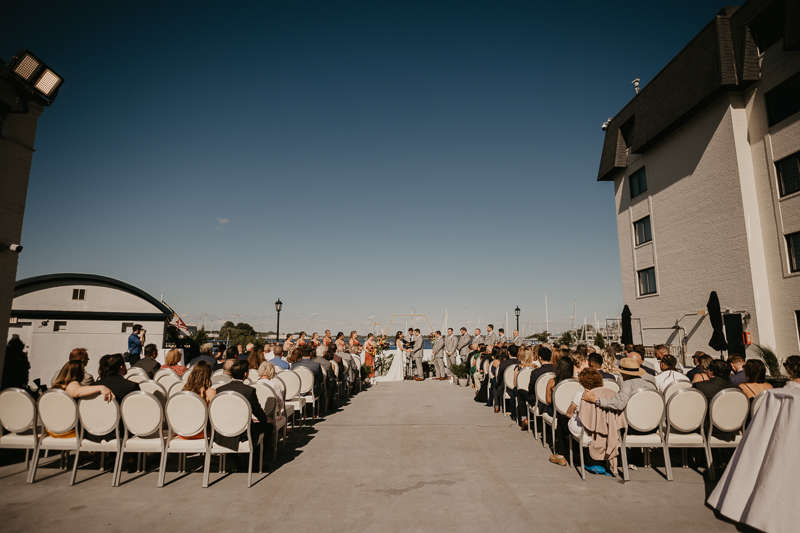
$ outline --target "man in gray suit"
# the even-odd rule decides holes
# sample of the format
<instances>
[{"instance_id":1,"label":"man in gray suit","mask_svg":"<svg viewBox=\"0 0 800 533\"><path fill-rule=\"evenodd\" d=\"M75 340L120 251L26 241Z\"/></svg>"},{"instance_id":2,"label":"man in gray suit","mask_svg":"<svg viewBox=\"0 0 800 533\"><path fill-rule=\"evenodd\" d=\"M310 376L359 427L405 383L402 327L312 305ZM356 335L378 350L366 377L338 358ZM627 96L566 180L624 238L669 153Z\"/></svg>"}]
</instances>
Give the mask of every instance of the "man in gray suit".
<instances>
[{"instance_id":1,"label":"man in gray suit","mask_svg":"<svg viewBox=\"0 0 800 533\"><path fill-rule=\"evenodd\" d=\"M497 335L494 331L494 328L492 324L487 324L487 335L485 341L486 347L491 347L497 344L497 339L498 339Z\"/></svg>"},{"instance_id":2,"label":"man in gray suit","mask_svg":"<svg viewBox=\"0 0 800 533\"><path fill-rule=\"evenodd\" d=\"M454 336L453 332L453 328L448 328L447 332L447 336L445 339L445 345L444 349L448 362L448 368L452 368L453 365L456 364L456 356L458 339Z\"/></svg>"},{"instance_id":3,"label":"man in gray suit","mask_svg":"<svg viewBox=\"0 0 800 533\"><path fill-rule=\"evenodd\" d=\"M503 328L501 328L497 331L499 331L499 337L497 341L497 344L503 344L507 342L507 339Z\"/></svg>"},{"instance_id":4,"label":"man in gray suit","mask_svg":"<svg viewBox=\"0 0 800 533\"><path fill-rule=\"evenodd\" d=\"M424 374L422 362L423 356L423 348L424 340L419 329L414 329L414 342L412 354L413 358L416 364L417 375L414 379L417 381L424 381Z\"/></svg>"},{"instance_id":5,"label":"man in gray suit","mask_svg":"<svg viewBox=\"0 0 800 533\"><path fill-rule=\"evenodd\" d=\"M470 335L468 335L466 327L461 327L460 329L461 335L458 340L456 348L461 356L462 363L467 362L470 351L470 346L472 339Z\"/></svg>"},{"instance_id":6,"label":"man in gray suit","mask_svg":"<svg viewBox=\"0 0 800 533\"><path fill-rule=\"evenodd\" d=\"M513 340L511 341L514 345L518 346L522 346L523 344L523 340L519 335L519 334L518 330L514 330L513 333Z\"/></svg>"},{"instance_id":7,"label":"man in gray suit","mask_svg":"<svg viewBox=\"0 0 800 533\"><path fill-rule=\"evenodd\" d=\"M475 344L477 345L481 344L485 344L485 340L481 334L481 330L477 327L474 332L474 335L472 339L471 344Z\"/></svg>"},{"instance_id":8,"label":"man in gray suit","mask_svg":"<svg viewBox=\"0 0 800 533\"><path fill-rule=\"evenodd\" d=\"M444 380L445 379L444 349L445 341L441 334L441 332L437 330L435 333L435 338L432 344L432 349L436 371L436 377L433 379L440 380Z\"/></svg>"}]
</instances>

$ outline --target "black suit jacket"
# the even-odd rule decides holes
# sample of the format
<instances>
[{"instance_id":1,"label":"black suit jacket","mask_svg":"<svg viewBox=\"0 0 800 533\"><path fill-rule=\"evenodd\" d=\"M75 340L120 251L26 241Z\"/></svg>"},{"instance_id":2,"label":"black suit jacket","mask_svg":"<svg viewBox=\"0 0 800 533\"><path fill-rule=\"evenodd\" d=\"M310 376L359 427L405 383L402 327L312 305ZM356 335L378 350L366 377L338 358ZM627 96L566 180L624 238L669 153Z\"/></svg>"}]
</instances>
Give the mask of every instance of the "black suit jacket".
<instances>
[{"instance_id":1,"label":"black suit jacket","mask_svg":"<svg viewBox=\"0 0 800 533\"><path fill-rule=\"evenodd\" d=\"M650 374L651 376L655 376L657 375L656 371L649 366L647 365L640 365L642 366L640 367L644 369L646 373Z\"/></svg>"},{"instance_id":2,"label":"black suit jacket","mask_svg":"<svg viewBox=\"0 0 800 533\"><path fill-rule=\"evenodd\" d=\"M509 385L504 384L504 372L509 366L518 365L522 363L516 358L510 358L500 363L497 369L496 378L496 383L498 387L503 387L504 385L511 388L513 386L513 382Z\"/></svg>"},{"instance_id":3,"label":"black suit jacket","mask_svg":"<svg viewBox=\"0 0 800 533\"><path fill-rule=\"evenodd\" d=\"M137 391L141 390L139 384L129 380L124 377L117 374L109 375L96 381L94 385L103 385L110 389L114 395L117 402L121 404L124 397L131 392Z\"/></svg>"},{"instance_id":4,"label":"black suit jacket","mask_svg":"<svg viewBox=\"0 0 800 533\"><path fill-rule=\"evenodd\" d=\"M546 373L554 372L554 368L549 362L543 364L539 368L534 370L531 375L528 391L530 400L535 403L536 396L535 393L535 384L539 377Z\"/></svg>"},{"instance_id":5,"label":"black suit jacket","mask_svg":"<svg viewBox=\"0 0 800 533\"><path fill-rule=\"evenodd\" d=\"M190 361L189 366L193 366L200 361L204 361L208 363L212 368L212 372L218 369L222 366L215 358L208 355L200 355L195 357Z\"/></svg>"},{"instance_id":6,"label":"black suit jacket","mask_svg":"<svg viewBox=\"0 0 800 533\"><path fill-rule=\"evenodd\" d=\"M160 369L161 365L154 358L150 357L144 357L131 366L140 368L146 372L150 379L153 379L155 372Z\"/></svg>"},{"instance_id":7,"label":"black suit jacket","mask_svg":"<svg viewBox=\"0 0 800 533\"><path fill-rule=\"evenodd\" d=\"M226 391L234 391L242 395L250 403L252 414L259 422L259 428L255 424L251 425L251 431L254 441L256 440L258 435L269 427L268 419L266 414L259 402L256 391L252 386L246 385L240 380L234 380L217 388L218 393ZM247 433L245 432L235 437L225 437L217 433L214 434L214 442L219 445L237 451L239 442L247 439Z\"/></svg>"},{"instance_id":8,"label":"black suit jacket","mask_svg":"<svg viewBox=\"0 0 800 533\"><path fill-rule=\"evenodd\" d=\"M717 376L706 381L698 382L693 384L694 387L706 396L709 406L706 416L706 429L710 429L710 407L711 401L716 394L722 390L732 388L739 389L728 379L724 379ZM724 441L733 441L737 432L724 432L714 428L712 435Z\"/></svg>"}]
</instances>

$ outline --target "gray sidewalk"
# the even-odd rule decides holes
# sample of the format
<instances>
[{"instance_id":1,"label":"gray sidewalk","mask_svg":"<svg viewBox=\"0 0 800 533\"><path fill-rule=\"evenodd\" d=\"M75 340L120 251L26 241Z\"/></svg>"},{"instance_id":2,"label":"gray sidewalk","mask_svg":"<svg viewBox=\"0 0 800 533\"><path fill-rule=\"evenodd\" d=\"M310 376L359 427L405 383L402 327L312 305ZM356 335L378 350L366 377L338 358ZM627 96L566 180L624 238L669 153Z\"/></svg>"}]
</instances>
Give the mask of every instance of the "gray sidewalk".
<instances>
[{"instance_id":1,"label":"gray sidewalk","mask_svg":"<svg viewBox=\"0 0 800 533\"><path fill-rule=\"evenodd\" d=\"M111 474L99 474L95 468L79 470L77 486L68 487L69 476L52 467L40 468L38 483L26 486L20 463L0 467L0 513L4 532L41 530L147 532L160 530L206 532L233 530L302 532L337 531L597 531L733 531L735 526L718 520L703 503L707 489L702 476L693 470L674 468L675 481L669 483L655 471L642 469L632 473L629 484L614 478L590 476L583 483L575 470L548 463L549 451L501 415L473 401L472 390L429 380L379 384L353 398L349 405L317 422L312 430L297 430L296 448L280 451L272 474L254 475L255 486L246 489L246 474L212 475L212 487L201 489L202 472L179 476L172 466L166 488L156 488L157 473L123 475L121 488L110 488Z\"/></svg>"}]
</instances>

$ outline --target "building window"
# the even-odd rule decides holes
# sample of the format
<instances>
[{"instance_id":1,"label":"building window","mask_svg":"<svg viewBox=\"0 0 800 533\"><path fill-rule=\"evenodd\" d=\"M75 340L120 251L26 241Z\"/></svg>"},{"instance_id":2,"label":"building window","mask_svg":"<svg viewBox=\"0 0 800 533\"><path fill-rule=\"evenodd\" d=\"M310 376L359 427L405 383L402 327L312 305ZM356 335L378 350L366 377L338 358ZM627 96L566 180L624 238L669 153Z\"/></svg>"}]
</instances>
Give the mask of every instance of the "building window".
<instances>
[{"instance_id":1,"label":"building window","mask_svg":"<svg viewBox=\"0 0 800 533\"><path fill-rule=\"evenodd\" d=\"M55 332L62 331L66 331L67 329L67 322L65 321L54 321L53 326L53 331Z\"/></svg>"},{"instance_id":2,"label":"building window","mask_svg":"<svg viewBox=\"0 0 800 533\"><path fill-rule=\"evenodd\" d=\"M771 127L797 113L800 112L800 98L796 95L800 94L800 73L793 76L765 94L765 99L768 116L768 126Z\"/></svg>"},{"instance_id":3,"label":"building window","mask_svg":"<svg viewBox=\"0 0 800 533\"><path fill-rule=\"evenodd\" d=\"M634 198L647 191L647 186L645 166L641 168L629 176L630 188L631 194L631 198Z\"/></svg>"},{"instance_id":4,"label":"building window","mask_svg":"<svg viewBox=\"0 0 800 533\"><path fill-rule=\"evenodd\" d=\"M650 220L650 216L647 216L635 222L634 221L634 226L636 238L635 241L637 246L651 241L652 240Z\"/></svg>"},{"instance_id":5,"label":"building window","mask_svg":"<svg viewBox=\"0 0 800 533\"><path fill-rule=\"evenodd\" d=\"M788 253L789 257L790 272L800 272L800 232L786 235Z\"/></svg>"},{"instance_id":6,"label":"building window","mask_svg":"<svg viewBox=\"0 0 800 533\"><path fill-rule=\"evenodd\" d=\"M778 179L781 197L800 191L800 153L796 153L775 163Z\"/></svg>"},{"instance_id":7,"label":"building window","mask_svg":"<svg viewBox=\"0 0 800 533\"><path fill-rule=\"evenodd\" d=\"M650 266L650 268L642 270L638 272L639 288L640 296L642 296L656 293L655 268Z\"/></svg>"},{"instance_id":8,"label":"building window","mask_svg":"<svg viewBox=\"0 0 800 533\"><path fill-rule=\"evenodd\" d=\"M73 289L72 298L72 300L85 300L85 289Z\"/></svg>"}]
</instances>

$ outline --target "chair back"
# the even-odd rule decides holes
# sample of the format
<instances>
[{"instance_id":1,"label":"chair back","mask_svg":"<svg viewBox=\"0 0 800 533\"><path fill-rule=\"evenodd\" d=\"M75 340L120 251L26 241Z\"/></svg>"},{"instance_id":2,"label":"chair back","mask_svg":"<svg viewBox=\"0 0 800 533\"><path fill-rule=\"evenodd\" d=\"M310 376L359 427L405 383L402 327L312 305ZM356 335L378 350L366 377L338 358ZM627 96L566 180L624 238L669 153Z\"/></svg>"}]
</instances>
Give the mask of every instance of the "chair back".
<instances>
[{"instance_id":1,"label":"chair back","mask_svg":"<svg viewBox=\"0 0 800 533\"><path fill-rule=\"evenodd\" d=\"M170 387L167 393L167 396L170 397L174 395L183 390L184 386L187 384L182 381L177 381L179 382L174 382Z\"/></svg>"},{"instance_id":2,"label":"chair back","mask_svg":"<svg viewBox=\"0 0 800 533\"><path fill-rule=\"evenodd\" d=\"M272 416L274 410L277 404L277 394L271 386L264 382L257 382L253 387L256 391L259 403L263 408L265 412L268 416Z\"/></svg>"},{"instance_id":3,"label":"chair back","mask_svg":"<svg viewBox=\"0 0 800 533\"><path fill-rule=\"evenodd\" d=\"M482 365L482 370L484 374L488 374L490 370L491 365L491 361L487 359L486 361L485 359Z\"/></svg>"},{"instance_id":4,"label":"chair back","mask_svg":"<svg viewBox=\"0 0 800 533\"><path fill-rule=\"evenodd\" d=\"M140 384L145 381L149 381L150 379L145 373L139 374L141 373L133 373L127 372L125 378L132 382Z\"/></svg>"},{"instance_id":5,"label":"chair back","mask_svg":"<svg viewBox=\"0 0 800 533\"><path fill-rule=\"evenodd\" d=\"M248 376L247 376L250 380L251 382L255 382L259 380L260 379L260 375L259 375L257 370L255 369L250 369L248 372Z\"/></svg>"},{"instance_id":6,"label":"chair back","mask_svg":"<svg viewBox=\"0 0 800 533\"><path fill-rule=\"evenodd\" d=\"M180 378L175 370L168 368L160 368L154 375L154 380L160 383L162 379L166 377L173 377L176 379L180 379Z\"/></svg>"},{"instance_id":7,"label":"chair back","mask_svg":"<svg viewBox=\"0 0 800 533\"><path fill-rule=\"evenodd\" d=\"M565 416L575 394L584 390L584 388L576 379L568 379L562 381L555 386L552 393L553 404L558 413L559 412Z\"/></svg>"},{"instance_id":8,"label":"chair back","mask_svg":"<svg viewBox=\"0 0 800 533\"><path fill-rule=\"evenodd\" d=\"M648 433L653 431L660 426L664 416L664 401L662 395L656 391L645 389L636 391L632 394L624 411L628 425L633 429L644 433Z\"/></svg>"},{"instance_id":9,"label":"chair back","mask_svg":"<svg viewBox=\"0 0 800 533\"><path fill-rule=\"evenodd\" d=\"M709 413L712 424L723 432L730 432L737 431L743 426L750 407L748 399L744 393L738 388L730 388L719 391L712 399L709 405Z\"/></svg>"},{"instance_id":10,"label":"chair back","mask_svg":"<svg viewBox=\"0 0 800 533\"><path fill-rule=\"evenodd\" d=\"M672 396L680 390L692 388L692 383L688 381L675 381L671 383L664 389L663 394L666 403Z\"/></svg>"},{"instance_id":11,"label":"chair back","mask_svg":"<svg viewBox=\"0 0 800 533\"><path fill-rule=\"evenodd\" d=\"M751 406L751 418L755 416L756 413L759 409L766 397L768 391L766 390L760 393L752 399Z\"/></svg>"},{"instance_id":12,"label":"chair back","mask_svg":"<svg viewBox=\"0 0 800 533\"><path fill-rule=\"evenodd\" d=\"M172 432L180 436L187 437L191 437L205 430L206 425L208 418L208 410L205 400L195 393L188 391L181 391L168 399L166 406L165 412L168 424Z\"/></svg>"},{"instance_id":13,"label":"chair back","mask_svg":"<svg viewBox=\"0 0 800 533\"><path fill-rule=\"evenodd\" d=\"M92 396L83 398L78 402L78 409L82 430L97 436L105 435L118 429L120 418L120 412L119 405L116 400L106 401L100 392Z\"/></svg>"},{"instance_id":14,"label":"chair back","mask_svg":"<svg viewBox=\"0 0 800 533\"><path fill-rule=\"evenodd\" d=\"M164 376L159 380L155 380L160 384L169 392L175 384L179 384L183 385L184 383L177 375L173 376Z\"/></svg>"},{"instance_id":15,"label":"chair back","mask_svg":"<svg viewBox=\"0 0 800 533\"><path fill-rule=\"evenodd\" d=\"M532 373L534 369L529 367L527 368L522 368L517 376L517 389L524 390L528 390Z\"/></svg>"},{"instance_id":16,"label":"chair back","mask_svg":"<svg viewBox=\"0 0 800 533\"><path fill-rule=\"evenodd\" d=\"M301 382L300 393L302 395L310 392L313 390L314 382L314 376L312 372L308 367L298 366L293 369L299 377Z\"/></svg>"},{"instance_id":17,"label":"chair back","mask_svg":"<svg viewBox=\"0 0 800 533\"><path fill-rule=\"evenodd\" d=\"M208 408L210 422L215 432L226 437L235 437L248 430L252 415L251 407L248 401L238 392L229 390L218 393L211 401Z\"/></svg>"},{"instance_id":18,"label":"chair back","mask_svg":"<svg viewBox=\"0 0 800 533\"><path fill-rule=\"evenodd\" d=\"M127 431L134 435L146 436L154 433L162 428L163 424L163 402L153 394L143 391L134 391L125 396L120 407L121 416Z\"/></svg>"},{"instance_id":19,"label":"chair back","mask_svg":"<svg viewBox=\"0 0 800 533\"><path fill-rule=\"evenodd\" d=\"M324 379L327 380L327 371L325 367L321 365L321 369L323 376Z\"/></svg>"},{"instance_id":20,"label":"chair back","mask_svg":"<svg viewBox=\"0 0 800 533\"><path fill-rule=\"evenodd\" d=\"M138 374L143 375L149 379L149 375L148 377L147 374L142 368L138 367L129 367L126 372L125 377L129 379L131 375Z\"/></svg>"},{"instance_id":21,"label":"chair back","mask_svg":"<svg viewBox=\"0 0 800 533\"><path fill-rule=\"evenodd\" d=\"M555 374L551 372L540 375L535 384L535 391L536 399L540 402L546 404L546 390L549 380L553 378Z\"/></svg>"},{"instance_id":22,"label":"chair back","mask_svg":"<svg viewBox=\"0 0 800 533\"><path fill-rule=\"evenodd\" d=\"M603 388L606 388L618 393L620 389L620 387L616 380L607 378L604 378L603 383Z\"/></svg>"},{"instance_id":23,"label":"chair back","mask_svg":"<svg viewBox=\"0 0 800 533\"><path fill-rule=\"evenodd\" d=\"M510 365L504 370L503 377L503 383L505 388L511 389L515 388L513 383L514 377L514 373L518 365Z\"/></svg>"},{"instance_id":24,"label":"chair back","mask_svg":"<svg viewBox=\"0 0 800 533\"><path fill-rule=\"evenodd\" d=\"M212 385L220 385L230 383L232 380L232 376L225 374L214 374L211 378Z\"/></svg>"},{"instance_id":25,"label":"chair back","mask_svg":"<svg viewBox=\"0 0 800 533\"><path fill-rule=\"evenodd\" d=\"M0 394L0 423L2 427L11 433L21 433L33 427L36 421L36 403L32 396L26 391L20 388L13 387L3 390Z\"/></svg>"},{"instance_id":26,"label":"chair back","mask_svg":"<svg viewBox=\"0 0 800 533\"><path fill-rule=\"evenodd\" d=\"M291 400L299 395L301 388L301 382L300 377L294 370L287 370L276 377L284 383L285 395L285 399Z\"/></svg>"},{"instance_id":27,"label":"chair back","mask_svg":"<svg viewBox=\"0 0 800 533\"><path fill-rule=\"evenodd\" d=\"M151 380L147 380L140 383L139 382L140 390L151 394L155 397L161 402L162 406L165 405L167 398L167 392L165 388L161 384Z\"/></svg>"},{"instance_id":28,"label":"chair back","mask_svg":"<svg viewBox=\"0 0 800 533\"><path fill-rule=\"evenodd\" d=\"M187 370L184 373L181 377L181 378L184 382L188 381L189 378L194 368L195 367L192 367Z\"/></svg>"},{"instance_id":29,"label":"chair back","mask_svg":"<svg viewBox=\"0 0 800 533\"><path fill-rule=\"evenodd\" d=\"M334 374L338 381L339 373L339 367L337 363L333 361L332 366Z\"/></svg>"},{"instance_id":30,"label":"chair back","mask_svg":"<svg viewBox=\"0 0 800 533\"><path fill-rule=\"evenodd\" d=\"M212 377L215 376L224 375L224 369L220 368L218 369L212 373Z\"/></svg>"},{"instance_id":31,"label":"chair back","mask_svg":"<svg viewBox=\"0 0 800 533\"><path fill-rule=\"evenodd\" d=\"M74 399L64 390L54 388L46 391L41 395L38 401L38 408L39 416L45 428L56 434L63 434L75 429L78 421L78 414L77 405Z\"/></svg>"},{"instance_id":32,"label":"chair back","mask_svg":"<svg viewBox=\"0 0 800 533\"><path fill-rule=\"evenodd\" d=\"M688 433L697 430L702 424L705 419L707 404L706 398L699 390L691 388L676 388L667 401L666 406L666 416L667 426L683 433Z\"/></svg>"}]
</instances>

